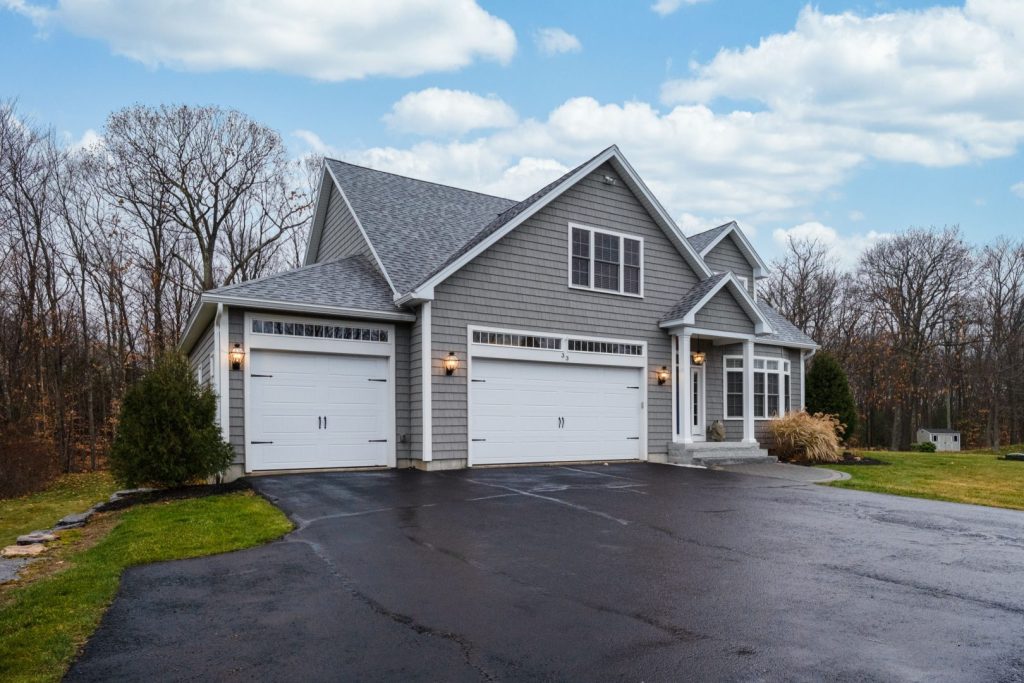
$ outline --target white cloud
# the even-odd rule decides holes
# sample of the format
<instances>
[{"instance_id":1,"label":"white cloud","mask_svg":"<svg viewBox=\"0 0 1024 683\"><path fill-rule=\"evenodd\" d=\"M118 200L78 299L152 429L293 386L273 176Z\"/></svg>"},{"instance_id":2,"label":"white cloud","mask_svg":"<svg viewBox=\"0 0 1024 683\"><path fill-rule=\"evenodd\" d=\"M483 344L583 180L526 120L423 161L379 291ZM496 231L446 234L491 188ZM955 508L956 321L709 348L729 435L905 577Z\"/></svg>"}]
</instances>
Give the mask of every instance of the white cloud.
<instances>
[{"instance_id":1,"label":"white cloud","mask_svg":"<svg viewBox=\"0 0 1024 683\"><path fill-rule=\"evenodd\" d=\"M848 215L849 220L853 222L859 222L865 219L865 215L862 211L858 210L851 210Z\"/></svg>"},{"instance_id":2,"label":"white cloud","mask_svg":"<svg viewBox=\"0 0 1024 683\"><path fill-rule=\"evenodd\" d=\"M85 131L80 138L74 140L69 133L66 136L69 142L68 147L69 151L75 151L84 150L96 147L103 144L103 138L98 132L90 128Z\"/></svg>"},{"instance_id":3,"label":"white cloud","mask_svg":"<svg viewBox=\"0 0 1024 683\"><path fill-rule=\"evenodd\" d=\"M178 0L174 2L136 2L132 0L60 0L51 8L18 0L7 0L7 7L32 19L41 28L57 25L76 34L105 41L114 52L150 65L202 71L225 69L273 70L332 82L374 76L409 76L464 67L480 57L506 63L516 51L516 37L509 24L485 11L473 0L448 0L439 3L422 0L351 0L347 2L323 2L319 0L265 0L259 3L234 3L229 0Z\"/></svg>"},{"instance_id":4,"label":"white cloud","mask_svg":"<svg viewBox=\"0 0 1024 683\"><path fill-rule=\"evenodd\" d=\"M296 137L305 142L311 152L322 155L336 155L336 150L322 140L320 136L311 131L303 129L294 130L292 134Z\"/></svg>"},{"instance_id":5,"label":"white cloud","mask_svg":"<svg viewBox=\"0 0 1024 683\"><path fill-rule=\"evenodd\" d=\"M1015 195L1020 198L1024 199L1024 181L1016 183L1010 187L1010 191Z\"/></svg>"},{"instance_id":6,"label":"white cloud","mask_svg":"<svg viewBox=\"0 0 1024 683\"><path fill-rule=\"evenodd\" d=\"M507 128L517 124L517 116L513 108L496 96L482 96L464 91L429 88L424 90L407 94L393 105L391 113L383 117L390 127L403 131L427 134L450 133L462 134L472 130L491 128Z\"/></svg>"},{"instance_id":7,"label":"white cloud","mask_svg":"<svg viewBox=\"0 0 1024 683\"><path fill-rule=\"evenodd\" d=\"M858 259L863 252L879 242L892 237L892 233L870 231L864 234L841 235L836 229L816 221L801 223L788 229L780 228L773 231L773 239L780 248L785 248L790 238L799 241L816 241L828 248L831 255L842 268L850 270L856 267Z\"/></svg>"},{"instance_id":8,"label":"white cloud","mask_svg":"<svg viewBox=\"0 0 1024 683\"><path fill-rule=\"evenodd\" d=\"M675 12L684 5L695 5L706 0L657 0L651 7L652 11L662 16L666 16Z\"/></svg>"},{"instance_id":9,"label":"white cloud","mask_svg":"<svg viewBox=\"0 0 1024 683\"><path fill-rule=\"evenodd\" d=\"M560 28L543 28L538 30L535 36L535 41L539 49L543 54L551 56L557 54L579 52L583 49L579 39L575 35L571 34Z\"/></svg>"},{"instance_id":10,"label":"white cloud","mask_svg":"<svg viewBox=\"0 0 1024 683\"><path fill-rule=\"evenodd\" d=\"M808 6L800 14L793 31L764 37L757 46L720 51L709 63L691 65L691 76L664 84L662 94L665 102L680 104L707 104L724 98L759 101L769 111L790 122L793 137L799 137L807 126L829 126L834 139L830 147L852 149L876 159L941 167L1012 155L1024 137L1024 4L1016 0L968 0L963 8L940 7L919 11L897 11L864 17L849 13L829 15Z\"/></svg>"}]
</instances>

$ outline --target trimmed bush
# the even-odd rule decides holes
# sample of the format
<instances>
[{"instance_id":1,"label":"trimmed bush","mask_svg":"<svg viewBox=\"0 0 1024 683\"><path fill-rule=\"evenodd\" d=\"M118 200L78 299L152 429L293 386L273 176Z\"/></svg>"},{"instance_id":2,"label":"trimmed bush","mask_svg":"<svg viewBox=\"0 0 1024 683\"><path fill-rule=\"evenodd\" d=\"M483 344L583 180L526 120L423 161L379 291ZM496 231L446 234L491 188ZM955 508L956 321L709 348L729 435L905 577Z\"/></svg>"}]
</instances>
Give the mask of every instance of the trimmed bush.
<instances>
[{"instance_id":1,"label":"trimmed bush","mask_svg":"<svg viewBox=\"0 0 1024 683\"><path fill-rule=\"evenodd\" d=\"M806 399L806 410L812 414L820 413L836 416L845 427L844 435L853 436L858 424L858 415L855 401L849 386L846 374L834 356L827 352L823 351L815 355L805 381Z\"/></svg>"},{"instance_id":2,"label":"trimmed bush","mask_svg":"<svg viewBox=\"0 0 1024 683\"><path fill-rule=\"evenodd\" d=\"M231 447L221 439L220 429L215 420L217 405L216 395L207 387L198 384L184 355L171 353L159 359L153 369L128 390L123 400L118 429L110 454L111 467L116 480L129 487L148 485L163 487L179 486L208 478L224 470L231 462L233 455Z\"/></svg>"},{"instance_id":3,"label":"trimmed bush","mask_svg":"<svg viewBox=\"0 0 1024 683\"><path fill-rule=\"evenodd\" d=\"M912 449L915 451L927 453L934 453L937 449L936 445L932 442L921 442L912 445Z\"/></svg>"},{"instance_id":4,"label":"trimmed bush","mask_svg":"<svg viewBox=\"0 0 1024 683\"><path fill-rule=\"evenodd\" d=\"M774 438L776 451L781 458L800 462L821 463L841 462L842 458L839 436L843 433L844 427L835 416L819 413L812 415L803 411L789 413L770 422L770 428Z\"/></svg>"}]
</instances>

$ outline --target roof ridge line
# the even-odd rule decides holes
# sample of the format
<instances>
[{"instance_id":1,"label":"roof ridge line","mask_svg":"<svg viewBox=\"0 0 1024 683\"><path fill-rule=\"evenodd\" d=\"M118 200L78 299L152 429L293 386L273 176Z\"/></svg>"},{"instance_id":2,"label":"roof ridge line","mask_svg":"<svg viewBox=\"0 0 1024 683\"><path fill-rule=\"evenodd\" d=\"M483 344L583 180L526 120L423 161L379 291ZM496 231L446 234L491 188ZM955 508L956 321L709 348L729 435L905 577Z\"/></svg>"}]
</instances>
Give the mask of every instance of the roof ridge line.
<instances>
[{"instance_id":1,"label":"roof ridge line","mask_svg":"<svg viewBox=\"0 0 1024 683\"><path fill-rule=\"evenodd\" d=\"M339 163L362 169L426 184L432 185L474 194L494 199L498 199L516 204L522 201L456 186L435 181L427 180L389 171L383 170L330 157L324 157L325 161Z\"/></svg>"}]
</instances>

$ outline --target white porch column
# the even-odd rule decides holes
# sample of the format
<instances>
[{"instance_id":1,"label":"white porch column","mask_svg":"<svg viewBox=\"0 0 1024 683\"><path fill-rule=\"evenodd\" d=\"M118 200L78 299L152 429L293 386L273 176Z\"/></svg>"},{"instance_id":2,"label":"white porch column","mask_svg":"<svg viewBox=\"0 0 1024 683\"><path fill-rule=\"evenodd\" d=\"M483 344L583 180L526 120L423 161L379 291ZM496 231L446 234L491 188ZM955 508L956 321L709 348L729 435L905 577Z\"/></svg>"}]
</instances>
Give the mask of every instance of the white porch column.
<instances>
[{"instance_id":1,"label":"white porch column","mask_svg":"<svg viewBox=\"0 0 1024 683\"><path fill-rule=\"evenodd\" d=\"M691 380L691 336L689 332L685 332L680 336L679 357L679 377L675 388L679 394L680 409L680 441L685 444L693 443L692 427L693 423L692 410L693 412Z\"/></svg>"},{"instance_id":2,"label":"white porch column","mask_svg":"<svg viewBox=\"0 0 1024 683\"><path fill-rule=\"evenodd\" d=\"M754 420L754 343L751 339L743 342L743 364L744 386L743 398L744 402L743 417L743 443L756 444Z\"/></svg>"}]
</instances>

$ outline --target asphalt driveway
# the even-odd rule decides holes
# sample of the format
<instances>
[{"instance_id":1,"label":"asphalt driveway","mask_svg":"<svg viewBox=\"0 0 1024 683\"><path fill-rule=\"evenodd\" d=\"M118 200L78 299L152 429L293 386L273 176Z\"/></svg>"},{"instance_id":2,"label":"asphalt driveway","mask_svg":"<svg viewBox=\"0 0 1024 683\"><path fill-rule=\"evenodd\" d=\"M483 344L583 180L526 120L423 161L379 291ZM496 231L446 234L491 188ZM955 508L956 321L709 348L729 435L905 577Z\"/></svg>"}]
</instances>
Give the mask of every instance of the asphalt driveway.
<instances>
[{"instance_id":1,"label":"asphalt driveway","mask_svg":"<svg viewBox=\"0 0 1024 683\"><path fill-rule=\"evenodd\" d=\"M69 680L679 680L1024 680L1024 513L884 496L723 472L640 465L494 469L425 474L413 471L282 476L255 480L258 489L285 510L300 527L283 541L233 554L135 568L126 573L117 599L71 672Z\"/></svg>"}]
</instances>

